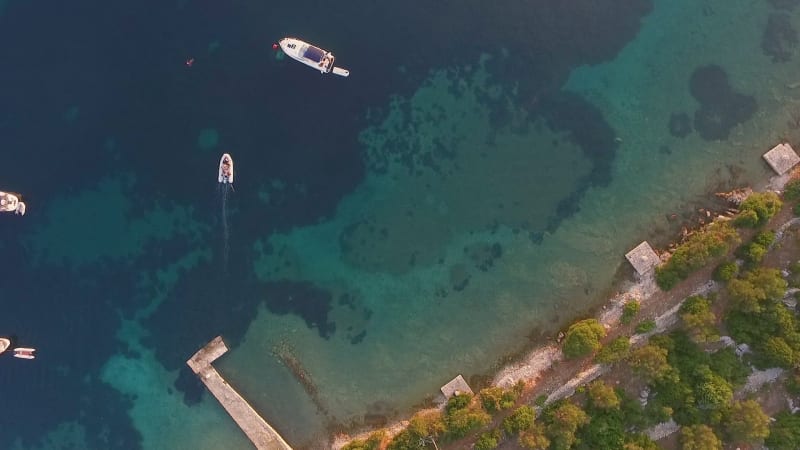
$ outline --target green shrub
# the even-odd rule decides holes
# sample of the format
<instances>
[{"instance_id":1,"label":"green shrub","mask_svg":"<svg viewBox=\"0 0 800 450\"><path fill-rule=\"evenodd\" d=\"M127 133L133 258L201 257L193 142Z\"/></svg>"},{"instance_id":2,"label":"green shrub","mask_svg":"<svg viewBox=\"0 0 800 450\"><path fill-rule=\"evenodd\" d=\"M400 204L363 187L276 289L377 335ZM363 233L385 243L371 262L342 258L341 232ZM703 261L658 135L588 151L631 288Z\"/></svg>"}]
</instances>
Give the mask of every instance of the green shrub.
<instances>
[{"instance_id":1,"label":"green shrub","mask_svg":"<svg viewBox=\"0 0 800 450\"><path fill-rule=\"evenodd\" d=\"M735 262L731 261L727 261L719 265L715 270L713 275L715 280L720 281L726 282L730 280L736 276L738 272L738 266Z\"/></svg>"},{"instance_id":2,"label":"green shrub","mask_svg":"<svg viewBox=\"0 0 800 450\"><path fill-rule=\"evenodd\" d=\"M635 331L638 334L644 334L653 331L657 326L654 320L647 320L640 323L636 326Z\"/></svg>"},{"instance_id":3,"label":"green shrub","mask_svg":"<svg viewBox=\"0 0 800 450\"><path fill-rule=\"evenodd\" d=\"M573 358L584 356L599 349L601 345L600 341L606 334L605 328L595 319L585 319L570 326L566 334L563 349L564 357Z\"/></svg>"},{"instance_id":4,"label":"green shrub","mask_svg":"<svg viewBox=\"0 0 800 450\"><path fill-rule=\"evenodd\" d=\"M577 429L589 422L589 416L578 406L568 401L564 401L545 411L543 415L546 422L547 430L547 435L551 442L551 449L555 450L568 449L575 443Z\"/></svg>"},{"instance_id":5,"label":"green shrub","mask_svg":"<svg viewBox=\"0 0 800 450\"><path fill-rule=\"evenodd\" d=\"M797 316L782 303L775 301L765 301L756 312L744 311L737 309L730 310L725 319L726 326L732 337L738 342L749 344L754 352L752 361L759 368L779 366L784 367L789 367L800 362L800 322Z\"/></svg>"},{"instance_id":6,"label":"green shrub","mask_svg":"<svg viewBox=\"0 0 800 450\"><path fill-rule=\"evenodd\" d=\"M787 280L789 287L793 287L796 288L800 287L800 261L795 261L788 266L789 276Z\"/></svg>"},{"instance_id":7,"label":"green shrub","mask_svg":"<svg viewBox=\"0 0 800 450\"><path fill-rule=\"evenodd\" d=\"M460 409L454 409L450 411L445 415L444 420L447 436L454 439L462 438L471 432L483 427L491 422L491 416L481 408L471 406Z\"/></svg>"},{"instance_id":8,"label":"green shrub","mask_svg":"<svg viewBox=\"0 0 800 450\"><path fill-rule=\"evenodd\" d=\"M542 407L544 406L547 399L547 395L541 394L539 395L538 395L534 401L534 405L539 406L537 407Z\"/></svg>"},{"instance_id":9,"label":"green shrub","mask_svg":"<svg viewBox=\"0 0 800 450\"><path fill-rule=\"evenodd\" d=\"M693 426L683 427L681 430L681 442L683 450L722 450L722 443L718 437L716 436L711 428L705 425L695 425Z\"/></svg>"},{"instance_id":10,"label":"green shrub","mask_svg":"<svg viewBox=\"0 0 800 450\"><path fill-rule=\"evenodd\" d=\"M786 388L789 393L793 395L800 395L800 368L795 368L788 377L786 383Z\"/></svg>"},{"instance_id":11,"label":"green shrub","mask_svg":"<svg viewBox=\"0 0 800 450\"><path fill-rule=\"evenodd\" d=\"M441 414L437 411L426 411L413 416L407 428L396 435L388 445L387 450L399 450L424 449L424 445L420 445L420 439L428 437L438 437L444 433L445 427Z\"/></svg>"},{"instance_id":12,"label":"green shrub","mask_svg":"<svg viewBox=\"0 0 800 450\"><path fill-rule=\"evenodd\" d=\"M679 281L686 278L690 273L703 267L713 259L724 255L732 245L738 244L740 240L738 233L728 222L715 222L688 237L685 242L678 246L667 262L656 268L656 280L660 288L664 290L669 290Z\"/></svg>"},{"instance_id":13,"label":"green shrub","mask_svg":"<svg viewBox=\"0 0 800 450\"><path fill-rule=\"evenodd\" d=\"M487 424L492 420L489 414L480 407L472 402L472 395L465 393L452 396L449 400L445 408L444 422L445 428L445 434L452 438L460 438L465 436L470 432L475 430Z\"/></svg>"},{"instance_id":14,"label":"green shrub","mask_svg":"<svg viewBox=\"0 0 800 450\"><path fill-rule=\"evenodd\" d=\"M626 325L631 323L633 319L638 313L640 309L640 302L636 300L628 301L624 306L620 322Z\"/></svg>"},{"instance_id":15,"label":"green shrub","mask_svg":"<svg viewBox=\"0 0 800 450\"><path fill-rule=\"evenodd\" d=\"M769 429L770 419L764 412L758 402L754 400L746 400L741 402L737 402L733 404L725 422L725 428L732 441L736 443L741 443L756 444L762 442L770 433Z\"/></svg>"},{"instance_id":16,"label":"green shrub","mask_svg":"<svg viewBox=\"0 0 800 450\"><path fill-rule=\"evenodd\" d=\"M491 430L480 435L476 441L473 448L476 450L491 450L497 448L500 442L501 436L499 430Z\"/></svg>"},{"instance_id":17,"label":"green shrub","mask_svg":"<svg viewBox=\"0 0 800 450\"><path fill-rule=\"evenodd\" d=\"M769 436L766 438L765 443L768 448L772 450L796 450L800 448L800 414L791 414L785 411L778 413L775 417L775 421L771 424Z\"/></svg>"},{"instance_id":18,"label":"green shrub","mask_svg":"<svg viewBox=\"0 0 800 450\"><path fill-rule=\"evenodd\" d=\"M740 212L733 221L735 226L753 228L763 226L780 210L782 203L777 194L773 192L763 192L761 193L753 193L744 200L740 206Z\"/></svg>"},{"instance_id":19,"label":"green shrub","mask_svg":"<svg viewBox=\"0 0 800 450\"><path fill-rule=\"evenodd\" d=\"M449 398L445 409L448 414L452 411L456 410L463 409L469 406L472 400L472 395L468 393L461 393L453 396Z\"/></svg>"},{"instance_id":20,"label":"green shrub","mask_svg":"<svg viewBox=\"0 0 800 450\"><path fill-rule=\"evenodd\" d=\"M800 216L800 204L793 206L793 214L796 216Z\"/></svg>"},{"instance_id":21,"label":"green shrub","mask_svg":"<svg viewBox=\"0 0 800 450\"><path fill-rule=\"evenodd\" d=\"M767 248L773 244L775 240L775 232L770 230L768 231L761 231L753 238L752 242Z\"/></svg>"},{"instance_id":22,"label":"green shrub","mask_svg":"<svg viewBox=\"0 0 800 450\"><path fill-rule=\"evenodd\" d=\"M373 432L366 440L354 440L342 447L342 450L378 450L381 444L386 438L386 433L383 431Z\"/></svg>"},{"instance_id":23,"label":"green shrub","mask_svg":"<svg viewBox=\"0 0 800 450\"><path fill-rule=\"evenodd\" d=\"M634 350L630 356L630 364L632 368L642 375L649 381L671 376L675 373L675 369L668 363L667 358L668 352L666 349L656 346L651 343Z\"/></svg>"},{"instance_id":24,"label":"green shrub","mask_svg":"<svg viewBox=\"0 0 800 450\"><path fill-rule=\"evenodd\" d=\"M520 407L516 410L503 421L503 429L510 435L514 435L530 429L534 422L536 415L534 409L529 406L525 405Z\"/></svg>"},{"instance_id":25,"label":"green shrub","mask_svg":"<svg viewBox=\"0 0 800 450\"><path fill-rule=\"evenodd\" d=\"M630 351L630 339L626 336L621 336L616 338L601 348L595 358L598 363L609 364L614 364L626 358Z\"/></svg>"},{"instance_id":26,"label":"green shrub","mask_svg":"<svg viewBox=\"0 0 800 450\"><path fill-rule=\"evenodd\" d=\"M518 395L515 390L507 390L496 386L483 389L478 393L483 407L488 412L493 413L497 411L513 407Z\"/></svg>"},{"instance_id":27,"label":"green shrub","mask_svg":"<svg viewBox=\"0 0 800 450\"><path fill-rule=\"evenodd\" d=\"M737 256L743 259L748 266L752 267L758 264L763 258L766 255L767 249L763 246L754 242L751 242L738 248L736 252Z\"/></svg>"},{"instance_id":28,"label":"green shrub","mask_svg":"<svg viewBox=\"0 0 800 450\"><path fill-rule=\"evenodd\" d=\"M579 443L578 448L585 449L620 449L623 447L625 438L625 425L623 422L621 413L617 410L606 410L601 412L597 411L591 414L591 419L577 434Z\"/></svg>"},{"instance_id":29,"label":"green shrub","mask_svg":"<svg viewBox=\"0 0 800 450\"><path fill-rule=\"evenodd\" d=\"M744 384L751 371L749 367L736 355L735 350L731 347L727 347L717 351L710 355L710 366L713 371L721 376L734 386L740 386Z\"/></svg>"},{"instance_id":30,"label":"green shrub","mask_svg":"<svg viewBox=\"0 0 800 450\"><path fill-rule=\"evenodd\" d=\"M793 179L787 183L784 187L783 196L784 199L790 201L795 201L800 200L800 179Z\"/></svg>"},{"instance_id":31,"label":"green shrub","mask_svg":"<svg viewBox=\"0 0 800 450\"><path fill-rule=\"evenodd\" d=\"M521 447L530 450L547 450L550 446L550 439L546 436L544 427L539 424L534 424L530 430L522 432L518 438L518 442Z\"/></svg>"},{"instance_id":32,"label":"green shrub","mask_svg":"<svg viewBox=\"0 0 800 450\"><path fill-rule=\"evenodd\" d=\"M776 336L770 336L763 344L759 345L760 355L763 358L762 365L772 367L791 368L798 360L796 353L786 341L782 337Z\"/></svg>"},{"instance_id":33,"label":"green shrub","mask_svg":"<svg viewBox=\"0 0 800 450\"><path fill-rule=\"evenodd\" d=\"M710 367L704 365L696 368L694 375L695 380L693 387L694 395L696 399L698 407L705 409L719 409L729 404L733 398L733 391L731 385L725 379L711 371Z\"/></svg>"},{"instance_id":34,"label":"green shrub","mask_svg":"<svg viewBox=\"0 0 800 450\"><path fill-rule=\"evenodd\" d=\"M660 450L660 447L651 439L646 434L642 433L634 433L626 435L625 439L625 443L624 450Z\"/></svg>"},{"instance_id":35,"label":"green shrub","mask_svg":"<svg viewBox=\"0 0 800 450\"><path fill-rule=\"evenodd\" d=\"M755 211L749 210L743 210L734 217L733 222L734 226L741 228L756 228L759 223L759 219L758 215Z\"/></svg>"},{"instance_id":36,"label":"green shrub","mask_svg":"<svg viewBox=\"0 0 800 450\"><path fill-rule=\"evenodd\" d=\"M747 313L757 313L761 311L765 303L769 300L777 300L782 298L788 285L786 281L782 278L780 271L776 269L762 268L758 268L746 273L741 278L731 280L728 284L728 292L733 302L733 306L738 310Z\"/></svg>"},{"instance_id":37,"label":"green shrub","mask_svg":"<svg viewBox=\"0 0 800 450\"><path fill-rule=\"evenodd\" d=\"M762 231L755 236L752 241L738 248L736 252L737 256L745 260L746 263L752 267L760 263L766 254L769 247L774 242L775 234L773 231Z\"/></svg>"},{"instance_id":38,"label":"green shrub","mask_svg":"<svg viewBox=\"0 0 800 450\"><path fill-rule=\"evenodd\" d=\"M613 388L602 381L594 381L588 385L588 398L593 409L606 410L619 409L621 402L619 397Z\"/></svg>"},{"instance_id":39,"label":"green shrub","mask_svg":"<svg viewBox=\"0 0 800 450\"><path fill-rule=\"evenodd\" d=\"M707 342L717 340L719 336L716 327L716 317L710 308L710 301L702 296L689 296L681 306L679 312L680 317L695 342Z\"/></svg>"}]
</instances>

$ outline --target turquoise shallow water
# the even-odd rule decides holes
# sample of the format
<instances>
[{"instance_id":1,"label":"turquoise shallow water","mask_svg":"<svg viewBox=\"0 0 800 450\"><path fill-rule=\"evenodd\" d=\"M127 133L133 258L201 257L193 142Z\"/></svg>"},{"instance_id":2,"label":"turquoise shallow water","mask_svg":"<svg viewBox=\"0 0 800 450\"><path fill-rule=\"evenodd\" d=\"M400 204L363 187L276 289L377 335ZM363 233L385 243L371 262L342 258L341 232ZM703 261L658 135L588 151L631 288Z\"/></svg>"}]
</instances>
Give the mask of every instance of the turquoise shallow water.
<instances>
[{"instance_id":1,"label":"turquoise shallow water","mask_svg":"<svg viewBox=\"0 0 800 450\"><path fill-rule=\"evenodd\" d=\"M405 59L389 70L404 83L330 119L311 104L284 111L285 121L271 129L246 114L250 96L268 98L257 92L206 92L207 97L230 97L225 111L187 120L176 140L185 178L159 190L153 179L166 174L139 164L138 141L108 129L83 145L96 147L107 165L100 176L29 202L30 213L8 228L21 242L3 244L23 261L32 304L60 295L78 315L62 312L47 321L85 344L99 342L97 357L84 356L43 333L41 320L8 320L22 339L44 348L36 366L13 366L5 381L26 377L46 392L61 384L81 394L63 399L64 411L56 411L41 428L4 438L24 448L49 448L55 443L74 442L78 448L102 448L101 441L119 448L248 448L248 443L225 414L182 368L186 357L219 333L234 347L216 366L291 443L298 447L322 448L332 429L387 422L407 414L459 372L471 381L490 373L506 355L518 353L604 301L617 275L625 274L623 253L644 239L663 242L679 225L667 216L689 214L715 190L763 181L769 173L759 156L777 141L797 139L796 43L789 38L764 37L767 23L800 26L797 16L766 1L658 1L615 52L589 56L554 86L539 80L545 70L519 73L519 59L541 59L542 42L558 34L552 48L581 53L560 31L521 33L531 41L512 41L421 70L428 55ZM212 180L222 147L237 159L237 191L226 200L231 239L228 265L222 265L220 201ZM357 155L364 174L332 201L334 188L288 163L303 160L309 173L341 174L343 155ZM348 95L367 95L390 81L358 84L359 56L345 51L354 74L341 89ZM248 68L223 39L198 39L210 54ZM58 110L65 127L81 127L96 105ZM288 126L306 114L336 122L349 132L340 136L334 126ZM100 405L114 411L105 440L97 439ZM266 53L270 74L299 69ZM198 182L188 174L201 169L211 174L211 183ZM24 317L25 308L14 302L7 316ZM278 105L259 113L280 122ZM314 214L308 210L322 198L331 203ZM272 102L289 108L292 103L276 93ZM338 36L339 58L350 40ZM262 159L269 142L278 157ZM252 130L235 118L255 120ZM586 32L605 33L602 23ZM225 82L225 72L208 76ZM300 78L309 87L318 79ZM299 29L304 21L288 18Z\"/></svg>"}]
</instances>

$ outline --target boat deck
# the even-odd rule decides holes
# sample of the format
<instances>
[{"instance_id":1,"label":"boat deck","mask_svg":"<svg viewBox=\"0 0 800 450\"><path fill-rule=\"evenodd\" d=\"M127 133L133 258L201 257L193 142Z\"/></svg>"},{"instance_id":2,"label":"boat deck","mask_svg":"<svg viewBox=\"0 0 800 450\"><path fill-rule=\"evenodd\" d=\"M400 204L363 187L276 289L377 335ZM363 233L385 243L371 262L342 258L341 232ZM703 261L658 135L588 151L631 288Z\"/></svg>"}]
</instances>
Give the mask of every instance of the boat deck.
<instances>
[{"instance_id":1,"label":"boat deck","mask_svg":"<svg viewBox=\"0 0 800 450\"><path fill-rule=\"evenodd\" d=\"M247 402L219 373L219 372L210 364L229 350L219 335L193 355L187 362L189 366L222 405L258 450L293 450L284 440Z\"/></svg>"}]
</instances>

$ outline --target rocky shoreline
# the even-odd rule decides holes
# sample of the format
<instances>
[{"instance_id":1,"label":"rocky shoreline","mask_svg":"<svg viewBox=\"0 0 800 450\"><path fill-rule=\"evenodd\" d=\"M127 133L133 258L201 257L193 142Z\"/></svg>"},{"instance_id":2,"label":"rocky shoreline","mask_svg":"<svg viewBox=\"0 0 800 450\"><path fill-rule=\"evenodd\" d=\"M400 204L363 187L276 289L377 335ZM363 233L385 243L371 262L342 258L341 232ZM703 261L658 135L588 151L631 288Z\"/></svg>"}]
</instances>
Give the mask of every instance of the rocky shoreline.
<instances>
[{"instance_id":1,"label":"rocky shoreline","mask_svg":"<svg viewBox=\"0 0 800 450\"><path fill-rule=\"evenodd\" d=\"M607 368L602 365L584 361L565 361L557 339L547 344L540 345L526 353L523 358L498 370L492 379L491 385L509 388L522 380L525 385L524 397L529 404L537 393L547 392L547 403L572 395L576 388L602 375ZM637 334L632 337L631 344L636 346L654 334L662 333L677 322L679 308L684 299L691 295L707 293L715 289L715 282L711 280L712 267L708 267L697 272L668 293L659 289L652 272L634 282L627 280L620 285L621 290L605 303L596 318L610 333L619 328L624 304L634 300L640 302L640 317L653 319L657 325L653 331L643 334ZM730 205L723 210L701 209L693 229L683 228L679 241L683 240L696 229L718 218L726 220L737 211L739 205L754 189L746 187L727 192L715 193L714 196L725 200ZM354 435L342 434L336 435L330 448L338 450L354 439L364 439L377 430L368 430ZM783 175L772 177L759 191L780 191L798 170ZM382 428L389 436L394 436L405 428L409 420L401 420ZM790 214L779 222L779 232L794 222ZM669 246L665 256L680 242L675 242ZM440 396L439 410L445 405L444 398ZM780 240L780 232L776 237L776 242Z\"/></svg>"}]
</instances>

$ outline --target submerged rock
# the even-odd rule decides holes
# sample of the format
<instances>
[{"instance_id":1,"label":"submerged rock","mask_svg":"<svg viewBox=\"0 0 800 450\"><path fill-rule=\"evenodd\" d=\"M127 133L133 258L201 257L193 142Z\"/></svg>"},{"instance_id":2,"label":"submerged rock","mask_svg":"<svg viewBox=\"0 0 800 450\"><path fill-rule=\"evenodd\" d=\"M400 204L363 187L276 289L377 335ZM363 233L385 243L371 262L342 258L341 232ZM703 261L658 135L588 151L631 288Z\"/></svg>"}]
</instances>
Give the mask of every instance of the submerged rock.
<instances>
[{"instance_id":1,"label":"submerged rock","mask_svg":"<svg viewBox=\"0 0 800 450\"><path fill-rule=\"evenodd\" d=\"M694 115L694 127L704 140L722 140L727 138L732 128L750 118L758 108L754 97L738 93L730 86L726 72L718 65L709 65L697 68L690 78L690 91L692 95L701 105Z\"/></svg>"},{"instance_id":2,"label":"submerged rock","mask_svg":"<svg viewBox=\"0 0 800 450\"><path fill-rule=\"evenodd\" d=\"M798 45L798 34L796 30L792 25L790 15L785 13L775 13L770 15L762 36L761 46L763 53L771 57L774 63L785 62L789 61L793 52L794 47Z\"/></svg>"}]
</instances>

